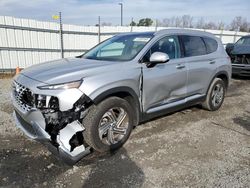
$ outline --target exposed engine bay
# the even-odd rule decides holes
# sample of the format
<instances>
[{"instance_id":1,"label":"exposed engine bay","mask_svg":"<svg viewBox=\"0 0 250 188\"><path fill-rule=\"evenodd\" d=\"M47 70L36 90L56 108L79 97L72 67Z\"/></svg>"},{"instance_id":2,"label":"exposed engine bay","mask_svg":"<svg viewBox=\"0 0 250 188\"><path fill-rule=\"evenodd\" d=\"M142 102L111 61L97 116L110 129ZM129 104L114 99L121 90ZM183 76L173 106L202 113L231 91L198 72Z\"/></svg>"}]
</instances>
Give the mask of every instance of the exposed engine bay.
<instances>
[{"instance_id":1,"label":"exposed engine bay","mask_svg":"<svg viewBox=\"0 0 250 188\"><path fill-rule=\"evenodd\" d=\"M241 55L230 55L231 61L233 64L250 64L250 54L243 54L245 55L239 54Z\"/></svg>"}]
</instances>

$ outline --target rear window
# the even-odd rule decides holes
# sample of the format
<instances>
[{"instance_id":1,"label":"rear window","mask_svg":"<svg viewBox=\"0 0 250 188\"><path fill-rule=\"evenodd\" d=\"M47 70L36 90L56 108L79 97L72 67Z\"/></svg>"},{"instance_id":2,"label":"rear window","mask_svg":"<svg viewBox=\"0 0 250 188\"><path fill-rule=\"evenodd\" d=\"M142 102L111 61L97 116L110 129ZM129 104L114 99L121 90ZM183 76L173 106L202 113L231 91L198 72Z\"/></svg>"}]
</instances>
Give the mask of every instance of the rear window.
<instances>
[{"instance_id":1,"label":"rear window","mask_svg":"<svg viewBox=\"0 0 250 188\"><path fill-rule=\"evenodd\" d=\"M206 47L204 42L201 37L195 36L181 36L182 41L184 46L184 53L185 57L197 56L204 55L208 52L206 52Z\"/></svg>"},{"instance_id":2,"label":"rear window","mask_svg":"<svg viewBox=\"0 0 250 188\"><path fill-rule=\"evenodd\" d=\"M205 37L203 39L206 45L208 55L210 53L216 52L215 51L217 50L218 46L218 45L217 41L211 38Z\"/></svg>"}]
</instances>

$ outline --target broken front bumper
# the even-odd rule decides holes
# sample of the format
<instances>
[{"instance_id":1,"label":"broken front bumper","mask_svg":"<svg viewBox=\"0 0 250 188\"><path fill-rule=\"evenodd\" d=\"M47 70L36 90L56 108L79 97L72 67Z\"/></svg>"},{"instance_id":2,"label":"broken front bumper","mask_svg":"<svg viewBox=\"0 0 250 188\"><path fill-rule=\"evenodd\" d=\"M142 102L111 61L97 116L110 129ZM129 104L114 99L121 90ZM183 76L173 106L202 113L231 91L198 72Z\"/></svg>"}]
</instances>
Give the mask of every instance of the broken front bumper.
<instances>
[{"instance_id":1,"label":"broken front bumper","mask_svg":"<svg viewBox=\"0 0 250 188\"><path fill-rule=\"evenodd\" d=\"M38 141L47 146L50 151L69 164L75 163L90 152L90 149L84 140L83 135L84 128L82 124L79 123L81 112L84 112L83 105L77 102L82 102L83 93L76 88L64 90L40 90L36 87L45 84L30 78L20 73L20 74L13 79L11 96L14 109L14 116L17 126L30 138Z\"/></svg>"},{"instance_id":2,"label":"broken front bumper","mask_svg":"<svg viewBox=\"0 0 250 188\"><path fill-rule=\"evenodd\" d=\"M50 135L45 131L46 124L43 115L40 110L34 108L28 111L26 111L19 107L19 106L15 100L13 100L14 109L15 109L13 114L17 127L21 129L25 134L27 136L32 139L40 142L47 146L50 151L61 159L65 162L69 164L73 164L80 160L83 157L90 153L90 148L83 145L78 146L71 151L70 141L76 133L84 131L84 128L82 124L78 122L78 120L71 122L67 126L60 130L57 136L57 140L58 146L55 146L51 141Z\"/></svg>"},{"instance_id":3,"label":"broken front bumper","mask_svg":"<svg viewBox=\"0 0 250 188\"><path fill-rule=\"evenodd\" d=\"M232 64L232 73L233 75L246 76L250 76L250 65L244 64Z\"/></svg>"}]
</instances>

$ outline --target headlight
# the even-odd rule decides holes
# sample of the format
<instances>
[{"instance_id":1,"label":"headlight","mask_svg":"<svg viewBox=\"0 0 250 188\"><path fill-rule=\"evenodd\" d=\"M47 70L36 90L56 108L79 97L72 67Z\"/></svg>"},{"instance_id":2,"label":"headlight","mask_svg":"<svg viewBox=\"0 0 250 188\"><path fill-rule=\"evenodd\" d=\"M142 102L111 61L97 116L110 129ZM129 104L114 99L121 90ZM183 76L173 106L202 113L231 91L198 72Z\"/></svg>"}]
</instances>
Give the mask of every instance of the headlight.
<instances>
[{"instance_id":1,"label":"headlight","mask_svg":"<svg viewBox=\"0 0 250 188\"><path fill-rule=\"evenodd\" d=\"M40 86L37 88L44 90L46 89L51 90L64 89L79 88L82 82L82 80L78 80L80 81L76 81L65 83L56 84L50 85Z\"/></svg>"}]
</instances>

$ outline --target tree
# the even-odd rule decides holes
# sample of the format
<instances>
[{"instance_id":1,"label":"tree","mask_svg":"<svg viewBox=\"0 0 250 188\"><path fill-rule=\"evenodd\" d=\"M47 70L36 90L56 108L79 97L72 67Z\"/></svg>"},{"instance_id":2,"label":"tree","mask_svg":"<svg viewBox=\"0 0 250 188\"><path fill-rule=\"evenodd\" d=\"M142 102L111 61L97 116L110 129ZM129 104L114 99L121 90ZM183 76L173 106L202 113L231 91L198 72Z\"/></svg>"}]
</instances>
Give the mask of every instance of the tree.
<instances>
[{"instance_id":1,"label":"tree","mask_svg":"<svg viewBox=\"0 0 250 188\"><path fill-rule=\"evenodd\" d=\"M139 26L151 26L153 24L153 20L150 18L142 18L144 19L140 19L138 24L136 25Z\"/></svg>"},{"instance_id":2,"label":"tree","mask_svg":"<svg viewBox=\"0 0 250 188\"><path fill-rule=\"evenodd\" d=\"M185 28L192 28L193 26L193 17L192 17L189 15L183 15L181 18L182 27Z\"/></svg>"},{"instance_id":3,"label":"tree","mask_svg":"<svg viewBox=\"0 0 250 188\"><path fill-rule=\"evenodd\" d=\"M230 30L235 31L240 31L245 32L249 31L249 24L246 19L241 17L242 16L238 16L236 17L235 17L231 23L230 28Z\"/></svg>"},{"instance_id":4,"label":"tree","mask_svg":"<svg viewBox=\"0 0 250 188\"><path fill-rule=\"evenodd\" d=\"M215 23L211 21L209 22L204 25L204 29L209 29L216 30L217 28L217 27L216 23Z\"/></svg>"},{"instance_id":5,"label":"tree","mask_svg":"<svg viewBox=\"0 0 250 188\"><path fill-rule=\"evenodd\" d=\"M102 22L101 26L111 26L112 24L113 23L107 22Z\"/></svg>"},{"instance_id":6,"label":"tree","mask_svg":"<svg viewBox=\"0 0 250 188\"><path fill-rule=\"evenodd\" d=\"M221 21L221 22L218 23L217 29L222 30L224 30L225 26L225 23Z\"/></svg>"},{"instance_id":7,"label":"tree","mask_svg":"<svg viewBox=\"0 0 250 188\"><path fill-rule=\"evenodd\" d=\"M242 17L240 16L235 17L232 21L230 27L231 25L230 30L234 31L238 31L239 30L242 23Z\"/></svg>"},{"instance_id":8,"label":"tree","mask_svg":"<svg viewBox=\"0 0 250 188\"><path fill-rule=\"evenodd\" d=\"M161 21L163 22L158 21L158 25L160 26L167 27L171 27L170 19L169 18L165 18Z\"/></svg>"},{"instance_id":9,"label":"tree","mask_svg":"<svg viewBox=\"0 0 250 188\"><path fill-rule=\"evenodd\" d=\"M163 25L161 26L168 27L176 27L176 17L172 16L174 17L168 18L164 18L161 24Z\"/></svg>"},{"instance_id":10,"label":"tree","mask_svg":"<svg viewBox=\"0 0 250 188\"><path fill-rule=\"evenodd\" d=\"M161 20L156 20L156 24L157 26L170 27L177 27L192 28L194 27L198 29L205 29L222 30L226 29L235 31L250 32L250 22L249 22L244 18L240 16L235 17L232 21L231 24L225 24L225 23L221 21L217 22L211 21L205 21L203 17L200 18L195 22L193 17L189 15L185 15L181 16L174 16L169 18L165 18ZM153 24L153 20L150 18L142 18L144 19L140 19L138 23L137 23L133 21L130 23L130 26L150 26Z\"/></svg>"},{"instance_id":11,"label":"tree","mask_svg":"<svg viewBox=\"0 0 250 188\"><path fill-rule=\"evenodd\" d=\"M130 26L136 26L138 24L134 21L133 20L130 24Z\"/></svg>"},{"instance_id":12,"label":"tree","mask_svg":"<svg viewBox=\"0 0 250 188\"><path fill-rule=\"evenodd\" d=\"M197 22L196 24L196 28L199 29L204 29L205 23L204 18L201 17Z\"/></svg>"},{"instance_id":13,"label":"tree","mask_svg":"<svg viewBox=\"0 0 250 188\"><path fill-rule=\"evenodd\" d=\"M157 19L155 21L155 26L159 27L163 25L162 24L161 20Z\"/></svg>"},{"instance_id":14,"label":"tree","mask_svg":"<svg viewBox=\"0 0 250 188\"><path fill-rule=\"evenodd\" d=\"M177 27L182 27L182 19L179 17L173 17L174 21L174 25L172 26Z\"/></svg>"}]
</instances>

